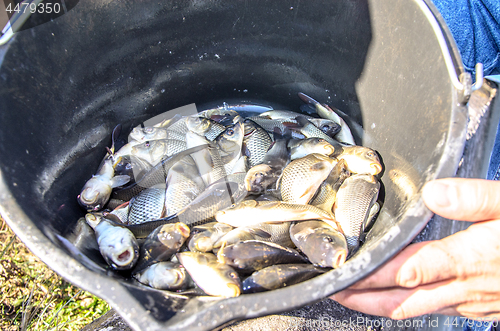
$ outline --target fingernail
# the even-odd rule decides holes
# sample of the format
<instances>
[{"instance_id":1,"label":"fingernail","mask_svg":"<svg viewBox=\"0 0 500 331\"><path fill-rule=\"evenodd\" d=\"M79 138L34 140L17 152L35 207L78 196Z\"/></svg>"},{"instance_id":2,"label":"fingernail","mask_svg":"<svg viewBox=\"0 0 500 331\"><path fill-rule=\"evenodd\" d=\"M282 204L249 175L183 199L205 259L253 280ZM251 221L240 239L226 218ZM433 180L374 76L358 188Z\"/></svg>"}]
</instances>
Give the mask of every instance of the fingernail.
<instances>
[{"instance_id":1,"label":"fingernail","mask_svg":"<svg viewBox=\"0 0 500 331\"><path fill-rule=\"evenodd\" d=\"M425 200L434 204L440 207L451 207L456 205L457 199L457 193L455 185L450 185L444 182L438 180L426 183L423 189L423 195L425 196Z\"/></svg>"}]
</instances>

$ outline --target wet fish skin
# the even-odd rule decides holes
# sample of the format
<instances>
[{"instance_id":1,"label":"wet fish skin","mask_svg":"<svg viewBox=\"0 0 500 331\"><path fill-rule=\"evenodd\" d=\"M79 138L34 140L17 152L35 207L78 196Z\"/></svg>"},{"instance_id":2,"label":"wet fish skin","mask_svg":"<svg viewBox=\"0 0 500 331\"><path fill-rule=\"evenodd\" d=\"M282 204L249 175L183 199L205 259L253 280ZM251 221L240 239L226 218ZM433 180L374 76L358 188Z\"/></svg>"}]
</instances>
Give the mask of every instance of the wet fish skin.
<instances>
[{"instance_id":1,"label":"wet fish skin","mask_svg":"<svg viewBox=\"0 0 500 331\"><path fill-rule=\"evenodd\" d=\"M223 247L218 251L217 256L219 262L229 265L239 271L246 273L250 273L272 265L280 264L301 263L307 263L306 259L293 249L284 247L276 244L257 240L249 240Z\"/></svg>"},{"instance_id":2,"label":"wet fish skin","mask_svg":"<svg viewBox=\"0 0 500 331\"><path fill-rule=\"evenodd\" d=\"M244 122L244 137L243 141L244 149L244 154L248 156L248 162L250 167L254 166L261 163L272 143L272 140L268 133L254 122L250 120L246 119Z\"/></svg>"},{"instance_id":3,"label":"wet fish skin","mask_svg":"<svg viewBox=\"0 0 500 331\"><path fill-rule=\"evenodd\" d=\"M208 252L212 251L216 242L222 237L234 228L224 223L212 222L193 228L191 237L188 240L188 247L190 251L204 252ZM194 233L199 230L201 232Z\"/></svg>"},{"instance_id":4,"label":"wet fish skin","mask_svg":"<svg viewBox=\"0 0 500 331\"><path fill-rule=\"evenodd\" d=\"M107 264L116 270L128 270L133 268L138 260L139 254L139 246L135 237L128 229L122 226L104 218L100 215L89 213L84 216L88 224L94 229L100 252Z\"/></svg>"},{"instance_id":5,"label":"wet fish skin","mask_svg":"<svg viewBox=\"0 0 500 331\"><path fill-rule=\"evenodd\" d=\"M367 147L361 146L342 146L342 152L336 158L340 160L344 159L350 172L358 174L363 174L378 175L383 169L380 159L377 154L374 150Z\"/></svg>"},{"instance_id":6,"label":"wet fish skin","mask_svg":"<svg viewBox=\"0 0 500 331\"><path fill-rule=\"evenodd\" d=\"M324 132L317 127L312 122L301 115L300 115L295 118L300 126L299 132L303 134L306 138L321 138L325 140L331 144L334 145L338 143L335 139L329 136Z\"/></svg>"},{"instance_id":7,"label":"wet fish skin","mask_svg":"<svg viewBox=\"0 0 500 331\"><path fill-rule=\"evenodd\" d=\"M242 284L243 293L256 293L280 288L296 284L310 279L325 272L324 271L310 264L281 264L277 265L271 266L255 272L243 281Z\"/></svg>"},{"instance_id":8,"label":"wet fish skin","mask_svg":"<svg viewBox=\"0 0 500 331\"><path fill-rule=\"evenodd\" d=\"M341 130L341 126L337 123L329 119L317 118L312 118L314 119L309 119L310 122L314 124L314 125L328 136L332 138L334 138Z\"/></svg>"},{"instance_id":9,"label":"wet fish skin","mask_svg":"<svg viewBox=\"0 0 500 331\"><path fill-rule=\"evenodd\" d=\"M165 189L153 187L144 190L131 200L129 205L128 224L130 225L139 224L152 221L152 220L160 218L165 214Z\"/></svg>"},{"instance_id":10,"label":"wet fish skin","mask_svg":"<svg viewBox=\"0 0 500 331\"><path fill-rule=\"evenodd\" d=\"M293 204L280 201L266 201L246 200L227 208L219 211L214 215L217 221L228 224L235 227L246 226L250 226L262 223L277 223L297 220L316 219L320 219L332 222L335 222L333 215L329 213L311 205L301 204Z\"/></svg>"},{"instance_id":11,"label":"wet fish skin","mask_svg":"<svg viewBox=\"0 0 500 331\"><path fill-rule=\"evenodd\" d=\"M198 172L198 169L193 159L190 155L187 155L170 168L166 179L167 187L165 195L165 216L175 214L191 202L204 190L205 186L203 181Z\"/></svg>"},{"instance_id":12,"label":"wet fish skin","mask_svg":"<svg viewBox=\"0 0 500 331\"><path fill-rule=\"evenodd\" d=\"M141 247L140 252L140 258L134 270L134 273L140 272L149 266L155 263L170 260L174 254L176 254L190 235L190 229L185 224L177 222L179 223L167 224L157 227L154 231L150 233Z\"/></svg>"},{"instance_id":13,"label":"wet fish skin","mask_svg":"<svg viewBox=\"0 0 500 331\"><path fill-rule=\"evenodd\" d=\"M200 135L205 136L209 141L213 141L225 130L225 126L222 125L208 118L203 117L198 114L193 116L189 116L186 121L186 125L188 130L196 133Z\"/></svg>"},{"instance_id":14,"label":"wet fish skin","mask_svg":"<svg viewBox=\"0 0 500 331\"><path fill-rule=\"evenodd\" d=\"M160 162L162 158L171 156L187 149L187 146L185 141L173 139L162 139L158 140L147 141L139 144L132 147L130 154L143 160L154 166Z\"/></svg>"},{"instance_id":15,"label":"wet fish skin","mask_svg":"<svg viewBox=\"0 0 500 331\"><path fill-rule=\"evenodd\" d=\"M162 261L149 266L143 270L132 275L134 278L141 283L157 289L175 291L187 289L191 285L192 281L190 276L186 271L184 267L179 264L168 261Z\"/></svg>"},{"instance_id":16,"label":"wet fish skin","mask_svg":"<svg viewBox=\"0 0 500 331\"><path fill-rule=\"evenodd\" d=\"M146 188L157 187L161 186L165 187L166 179L170 168L181 159L187 156L200 151L209 146L207 145L198 145L168 157L164 158L138 181L123 188L117 189L112 193L112 197L119 200L128 201L137 195Z\"/></svg>"},{"instance_id":17,"label":"wet fish skin","mask_svg":"<svg viewBox=\"0 0 500 331\"><path fill-rule=\"evenodd\" d=\"M352 251L359 246L359 238L361 233L364 229L369 219L370 211L377 200L380 188L380 183L373 175L357 174L346 179L337 192L337 199L334 206L334 212L337 222L340 224L347 241L349 250Z\"/></svg>"},{"instance_id":18,"label":"wet fish skin","mask_svg":"<svg viewBox=\"0 0 500 331\"><path fill-rule=\"evenodd\" d=\"M333 228L324 222L314 220L312 221L303 221L293 224L290 228L290 237L295 244L308 258L314 264L321 267L337 268L345 263L348 253L348 249L345 236L339 231Z\"/></svg>"},{"instance_id":19,"label":"wet fish skin","mask_svg":"<svg viewBox=\"0 0 500 331\"><path fill-rule=\"evenodd\" d=\"M274 224L266 223L261 223L250 226L245 226L234 228L218 240L213 246L213 248L219 248L225 244L226 246L249 240L257 240L274 243L286 247L292 248L295 246L290 238L289 229L292 222L283 222Z\"/></svg>"},{"instance_id":20,"label":"wet fish skin","mask_svg":"<svg viewBox=\"0 0 500 331\"><path fill-rule=\"evenodd\" d=\"M290 149L291 160L293 160L304 157L310 154L315 153L322 154L328 156L334 154L336 150L335 146L331 144L325 140L321 138L306 138L308 139L294 140L289 141L288 145Z\"/></svg>"},{"instance_id":21,"label":"wet fish skin","mask_svg":"<svg viewBox=\"0 0 500 331\"><path fill-rule=\"evenodd\" d=\"M355 145L355 141L349 128L347 124L333 109L326 105L322 105L317 101L303 93L298 93L299 97L305 102L314 106L318 115L323 118L332 120L341 126L341 130L336 137L340 142L345 143L352 145Z\"/></svg>"},{"instance_id":22,"label":"wet fish skin","mask_svg":"<svg viewBox=\"0 0 500 331\"><path fill-rule=\"evenodd\" d=\"M325 180L320 186L318 190L316 195L310 203L310 204L315 206L325 211L332 212L338 190L342 184L351 174L347 168L345 160L340 160L335 166Z\"/></svg>"},{"instance_id":23,"label":"wet fish skin","mask_svg":"<svg viewBox=\"0 0 500 331\"><path fill-rule=\"evenodd\" d=\"M113 187L118 187L124 185L130 181L130 177L126 175L114 176L113 158L107 157L103 162L98 172L87 181L81 191L77 198L80 205L88 211L96 211L102 209L106 204L110 198Z\"/></svg>"},{"instance_id":24,"label":"wet fish skin","mask_svg":"<svg viewBox=\"0 0 500 331\"><path fill-rule=\"evenodd\" d=\"M169 223L182 222L191 227L210 222L218 211L240 202L246 197L247 192L242 181L239 182L222 179L208 187L194 200L191 203L176 214L164 218L141 224L127 226L134 234L138 238L142 238L148 235L152 230L158 226Z\"/></svg>"},{"instance_id":25,"label":"wet fish skin","mask_svg":"<svg viewBox=\"0 0 500 331\"><path fill-rule=\"evenodd\" d=\"M206 293L213 296L226 297L226 298L239 296L241 293L241 283L238 275L234 269L227 265L218 262L216 256L210 253L184 252L176 254L180 262L185 268L196 284Z\"/></svg>"},{"instance_id":26,"label":"wet fish skin","mask_svg":"<svg viewBox=\"0 0 500 331\"><path fill-rule=\"evenodd\" d=\"M337 162L337 160L321 154L314 153L295 160L289 163L284 169L279 181L279 187L283 201L291 203L306 204L313 198L322 182L325 180Z\"/></svg>"}]
</instances>

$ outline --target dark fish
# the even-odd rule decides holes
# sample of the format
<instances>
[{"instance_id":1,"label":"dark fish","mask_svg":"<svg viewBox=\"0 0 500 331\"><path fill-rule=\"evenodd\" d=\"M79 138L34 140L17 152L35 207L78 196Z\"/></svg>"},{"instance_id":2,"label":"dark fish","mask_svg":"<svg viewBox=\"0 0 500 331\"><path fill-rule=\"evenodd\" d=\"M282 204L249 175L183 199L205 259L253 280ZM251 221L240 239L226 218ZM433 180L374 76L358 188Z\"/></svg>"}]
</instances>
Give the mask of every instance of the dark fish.
<instances>
[{"instance_id":1,"label":"dark fish","mask_svg":"<svg viewBox=\"0 0 500 331\"><path fill-rule=\"evenodd\" d=\"M294 245L290 238L289 230L291 223L289 222L285 222L281 223L272 224L268 223L261 223L250 226L239 227L230 231L220 238L213 246L214 248L218 248L225 244L227 246L248 240L258 240L277 244L286 247L294 247Z\"/></svg>"},{"instance_id":2,"label":"dark fish","mask_svg":"<svg viewBox=\"0 0 500 331\"><path fill-rule=\"evenodd\" d=\"M310 279L325 272L324 271L310 264L282 264L280 265L274 265L255 272L243 281L242 284L243 293L254 293L272 290L296 284Z\"/></svg>"},{"instance_id":3,"label":"dark fish","mask_svg":"<svg viewBox=\"0 0 500 331\"><path fill-rule=\"evenodd\" d=\"M295 244L308 258L314 264L323 267L336 268L342 265L346 260L348 253L347 243L344 235L323 221L304 221L293 224L290 228L290 237Z\"/></svg>"},{"instance_id":4,"label":"dark fish","mask_svg":"<svg viewBox=\"0 0 500 331\"><path fill-rule=\"evenodd\" d=\"M259 270L269 266L279 264L301 263L305 263L308 261L296 251L290 248L288 248L272 243L254 240L249 240L221 248L218 252L217 256L219 263L224 263L242 272L249 273Z\"/></svg>"},{"instance_id":5,"label":"dark fish","mask_svg":"<svg viewBox=\"0 0 500 331\"><path fill-rule=\"evenodd\" d=\"M140 258L134 271L136 273L155 263L170 260L174 254L176 254L189 236L190 234L190 229L184 223L177 223L173 224L167 224L157 227L154 231L150 233L141 247L140 252Z\"/></svg>"}]
</instances>

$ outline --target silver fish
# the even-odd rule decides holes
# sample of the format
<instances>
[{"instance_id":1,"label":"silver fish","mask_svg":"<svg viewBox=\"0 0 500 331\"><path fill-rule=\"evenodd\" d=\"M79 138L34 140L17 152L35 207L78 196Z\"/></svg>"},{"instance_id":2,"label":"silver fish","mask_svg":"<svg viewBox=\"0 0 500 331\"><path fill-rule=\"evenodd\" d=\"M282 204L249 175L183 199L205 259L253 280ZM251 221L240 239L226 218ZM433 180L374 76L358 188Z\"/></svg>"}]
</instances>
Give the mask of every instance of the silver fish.
<instances>
[{"instance_id":1,"label":"silver fish","mask_svg":"<svg viewBox=\"0 0 500 331\"><path fill-rule=\"evenodd\" d=\"M310 264L281 264L272 266L271 266L255 272L249 277L242 282L243 293L254 293L272 290L296 284L305 281L323 273L324 271Z\"/></svg>"},{"instance_id":2,"label":"silver fish","mask_svg":"<svg viewBox=\"0 0 500 331\"><path fill-rule=\"evenodd\" d=\"M146 236L155 228L159 225L181 221L191 227L210 222L218 211L240 202L246 197L247 193L243 183L222 179L221 180L209 186L192 202L176 214L165 218L146 223L129 226L128 227L134 234L138 238Z\"/></svg>"},{"instance_id":3,"label":"silver fish","mask_svg":"<svg viewBox=\"0 0 500 331\"><path fill-rule=\"evenodd\" d=\"M224 297L236 297L240 295L241 291L241 284L238 275L234 269L227 265L217 262L215 255L208 253L184 252L176 254L180 262L185 268L196 284L206 293L210 295Z\"/></svg>"},{"instance_id":4,"label":"silver fish","mask_svg":"<svg viewBox=\"0 0 500 331\"><path fill-rule=\"evenodd\" d=\"M374 150L367 147L361 146L342 146L342 152L336 158L340 160L344 159L350 172L360 174L368 174L375 175L379 174L382 170L381 162L377 154Z\"/></svg>"},{"instance_id":5,"label":"silver fish","mask_svg":"<svg viewBox=\"0 0 500 331\"><path fill-rule=\"evenodd\" d=\"M190 286L192 282L191 278L182 265L168 261L164 261L151 265L143 270L134 274L133 277L141 283L157 289L174 291L186 289Z\"/></svg>"},{"instance_id":6,"label":"silver fish","mask_svg":"<svg viewBox=\"0 0 500 331\"><path fill-rule=\"evenodd\" d=\"M198 116L189 116L186 121L186 125L188 130L203 136L210 141L214 141L225 129L225 127L217 122L207 118Z\"/></svg>"},{"instance_id":7,"label":"silver fish","mask_svg":"<svg viewBox=\"0 0 500 331\"><path fill-rule=\"evenodd\" d=\"M280 201L264 201L246 200L222 210L214 214L217 221L228 224L235 227L256 225L262 223L276 223L296 220L321 219L330 222L335 222L333 215L329 213L311 205L301 204L293 204Z\"/></svg>"},{"instance_id":8,"label":"silver fish","mask_svg":"<svg viewBox=\"0 0 500 331\"><path fill-rule=\"evenodd\" d=\"M314 125L328 136L332 138L333 138L340 132L341 128L341 126L337 123L333 121L328 119L318 118L312 118L314 119L309 119L310 122L314 124Z\"/></svg>"},{"instance_id":9,"label":"silver fish","mask_svg":"<svg viewBox=\"0 0 500 331\"><path fill-rule=\"evenodd\" d=\"M334 146L325 140L321 138L306 138L308 139L294 140L290 140L288 143L288 147L290 148L290 152L291 160L293 160L304 157L310 154L315 153L322 154L328 156L334 154L336 150Z\"/></svg>"},{"instance_id":10,"label":"silver fish","mask_svg":"<svg viewBox=\"0 0 500 331\"><path fill-rule=\"evenodd\" d=\"M204 190L205 186L203 181L198 172L198 169L193 159L190 155L188 155L179 161L170 169L166 180L167 186L165 197L166 216L172 215L183 209L187 205L191 202Z\"/></svg>"},{"instance_id":11,"label":"silver fish","mask_svg":"<svg viewBox=\"0 0 500 331\"><path fill-rule=\"evenodd\" d=\"M336 137L340 142L345 143L352 145L355 145L355 142L351 132L346 122L332 109L326 105L322 105L317 101L303 93L299 93L299 97L305 102L312 105L316 108L316 111L320 117L331 120L335 122L341 126L341 130Z\"/></svg>"},{"instance_id":12,"label":"silver fish","mask_svg":"<svg viewBox=\"0 0 500 331\"><path fill-rule=\"evenodd\" d=\"M161 218L165 213L165 188L156 188L152 187L144 190L137 196L131 200L130 204L130 208L128 218L128 225L140 224L145 222L149 222L155 219Z\"/></svg>"},{"instance_id":13,"label":"silver fish","mask_svg":"<svg viewBox=\"0 0 500 331\"><path fill-rule=\"evenodd\" d=\"M130 177L126 175L114 176L113 158L110 158L105 159L97 173L90 179L86 182L81 192L77 198L80 205L90 211L96 211L102 209L108 201L110 197L113 188L124 185L130 181Z\"/></svg>"},{"instance_id":14,"label":"silver fish","mask_svg":"<svg viewBox=\"0 0 500 331\"><path fill-rule=\"evenodd\" d=\"M229 265L239 271L246 273L250 273L272 265L280 264L299 263L307 263L306 259L293 249L284 247L273 243L255 240L249 240L221 248L216 255L219 262Z\"/></svg>"},{"instance_id":15,"label":"silver fish","mask_svg":"<svg viewBox=\"0 0 500 331\"><path fill-rule=\"evenodd\" d=\"M295 244L308 258L312 263L321 267L337 268L345 263L348 253L348 249L345 236L339 231L333 228L324 222L314 220L312 221L304 221L293 224L290 228L290 237Z\"/></svg>"},{"instance_id":16,"label":"silver fish","mask_svg":"<svg viewBox=\"0 0 500 331\"><path fill-rule=\"evenodd\" d=\"M248 119L244 121L244 132L245 132L243 141L244 147L244 153L248 158L248 162L250 167L254 166L261 163L272 143L272 139L266 131L255 123Z\"/></svg>"},{"instance_id":17,"label":"silver fish","mask_svg":"<svg viewBox=\"0 0 500 331\"><path fill-rule=\"evenodd\" d=\"M190 236L190 231L189 227L182 223L179 222L174 224L167 224L157 227L154 231L150 233L141 247L140 252L140 258L134 271L134 272L138 272L155 263L170 260L173 255L177 253L186 240Z\"/></svg>"},{"instance_id":18,"label":"silver fish","mask_svg":"<svg viewBox=\"0 0 500 331\"><path fill-rule=\"evenodd\" d=\"M106 219L99 215L88 213L85 217L88 224L94 229L97 241L101 254L105 260L113 269L120 270L127 270L133 268L137 261L139 256L139 247L136 239L132 233L126 228L109 220Z\"/></svg>"},{"instance_id":19,"label":"silver fish","mask_svg":"<svg viewBox=\"0 0 500 331\"><path fill-rule=\"evenodd\" d=\"M294 118L284 119L274 119L264 116L260 115L246 118L254 122L264 129L271 135L275 133L279 133L283 135L286 132L290 132L291 137L299 139L304 138L304 135L292 129L299 129L300 127L296 120ZM295 113L295 117L296 116L301 114Z\"/></svg>"},{"instance_id":20,"label":"silver fish","mask_svg":"<svg viewBox=\"0 0 500 331\"><path fill-rule=\"evenodd\" d=\"M196 147L202 145L208 145L208 147L191 154L198 169L200 175L204 182L205 186L207 186L226 176L224 165L218 149L215 144L210 142L204 137L190 131L186 135L186 141L188 148Z\"/></svg>"},{"instance_id":21,"label":"silver fish","mask_svg":"<svg viewBox=\"0 0 500 331\"><path fill-rule=\"evenodd\" d=\"M360 235L366 227L370 212L378 197L380 188L380 184L374 176L370 175L364 175L358 174L347 178L339 189L337 195L337 199L334 206L334 212L337 221L340 225L347 240L349 250L351 251L358 247Z\"/></svg>"},{"instance_id":22,"label":"silver fish","mask_svg":"<svg viewBox=\"0 0 500 331\"><path fill-rule=\"evenodd\" d=\"M338 142L333 138L332 138L325 133L317 127L311 122L303 116L299 115L296 119L300 127L299 131L307 138L321 138L333 145L338 144Z\"/></svg>"},{"instance_id":23,"label":"silver fish","mask_svg":"<svg viewBox=\"0 0 500 331\"><path fill-rule=\"evenodd\" d=\"M310 203L310 204L315 206L325 211L332 212L333 206L336 200L336 197L338 190L344 181L351 175L347 168L345 160L340 160L335 166L325 180L320 186L318 190L316 195Z\"/></svg>"},{"instance_id":24,"label":"silver fish","mask_svg":"<svg viewBox=\"0 0 500 331\"><path fill-rule=\"evenodd\" d=\"M289 229L292 222L284 222L275 224L261 223L250 226L237 227L230 231L218 240L213 246L214 248L218 248L224 245L228 246L240 242L248 240L257 240L274 243L286 247L294 247L294 245L290 238Z\"/></svg>"},{"instance_id":25,"label":"silver fish","mask_svg":"<svg viewBox=\"0 0 500 331\"><path fill-rule=\"evenodd\" d=\"M306 204L313 198L322 182L325 180L337 162L338 161L321 154L314 153L295 160L289 163L284 169L279 181L279 187L283 201L291 203Z\"/></svg>"},{"instance_id":26,"label":"silver fish","mask_svg":"<svg viewBox=\"0 0 500 331\"><path fill-rule=\"evenodd\" d=\"M242 150L244 133L243 126L240 122L230 126L216 138L216 143L219 148L221 155L221 159L224 164L224 168L227 174L233 172L233 169L242 156Z\"/></svg>"},{"instance_id":27,"label":"silver fish","mask_svg":"<svg viewBox=\"0 0 500 331\"><path fill-rule=\"evenodd\" d=\"M191 237L188 240L188 247L190 251L196 252L208 252L212 251L216 242L222 237L234 228L224 223L215 222L211 222L193 228Z\"/></svg>"},{"instance_id":28,"label":"silver fish","mask_svg":"<svg viewBox=\"0 0 500 331\"><path fill-rule=\"evenodd\" d=\"M255 194L260 194L265 192L269 189L273 189L276 187L276 183L281 175L284 168L291 161L287 147L287 143L285 139L278 139L273 144L263 159L261 164L252 167L247 173L245 180L246 187L249 192Z\"/></svg>"},{"instance_id":29,"label":"silver fish","mask_svg":"<svg viewBox=\"0 0 500 331\"><path fill-rule=\"evenodd\" d=\"M131 149L130 155L133 155L145 161L154 166L160 162L162 158L170 156L183 151L187 149L186 141L171 139L162 139L160 140L155 140L149 141L133 146Z\"/></svg>"}]
</instances>

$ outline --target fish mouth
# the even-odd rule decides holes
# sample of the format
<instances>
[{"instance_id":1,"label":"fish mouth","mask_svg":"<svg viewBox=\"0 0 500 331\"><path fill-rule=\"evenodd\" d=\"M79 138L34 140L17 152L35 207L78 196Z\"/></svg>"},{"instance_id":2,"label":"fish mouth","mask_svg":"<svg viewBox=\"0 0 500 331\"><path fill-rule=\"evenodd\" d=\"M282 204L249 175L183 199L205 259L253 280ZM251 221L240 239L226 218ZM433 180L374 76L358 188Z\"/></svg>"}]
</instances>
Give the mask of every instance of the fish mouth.
<instances>
[{"instance_id":1,"label":"fish mouth","mask_svg":"<svg viewBox=\"0 0 500 331\"><path fill-rule=\"evenodd\" d=\"M241 290L240 288L237 284L233 284L231 283L226 285L228 286L228 287L231 291L231 295L228 296L230 297L236 297L240 295L241 294Z\"/></svg>"},{"instance_id":2,"label":"fish mouth","mask_svg":"<svg viewBox=\"0 0 500 331\"><path fill-rule=\"evenodd\" d=\"M382 170L382 168L380 164L376 163L371 163L370 167L373 169L374 169L374 171L373 175L375 175L379 174Z\"/></svg>"},{"instance_id":3,"label":"fish mouth","mask_svg":"<svg viewBox=\"0 0 500 331\"><path fill-rule=\"evenodd\" d=\"M88 186L80 195L80 201L85 204L91 204L95 203L98 199L99 195L99 191L95 190L93 190L89 187Z\"/></svg>"},{"instance_id":4,"label":"fish mouth","mask_svg":"<svg viewBox=\"0 0 500 331\"><path fill-rule=\"evenodd\" d=\"M190 233L190 229L186 224L182 223L177 223L175 227L177 231L181 233L182 236L186 238L189 237Z\"/></svg>"},{"instance_id":5,"label":"fish mouth","mask_svg":"<svg viewBox=\"0 0 500 331\"><path fill-rule=\"evenodd\" d=\"M113 262L119 267L125 267L130 265L133 261L135 256L134 251L131 247L125 249L120 252L113 254Z\"/></svg>"},{"instance_id":6,"label":"fish mouth","mask_svg":"<svg viewBox=\"0 0 500 331\"><path fill-rule=\"evenodd\" d=\"M333 268L337 268L344 264L346 260L347 254L347 250L341 250L335 254L335 258L334 256L332 266Z\"/></svg>"}]
</instances>

